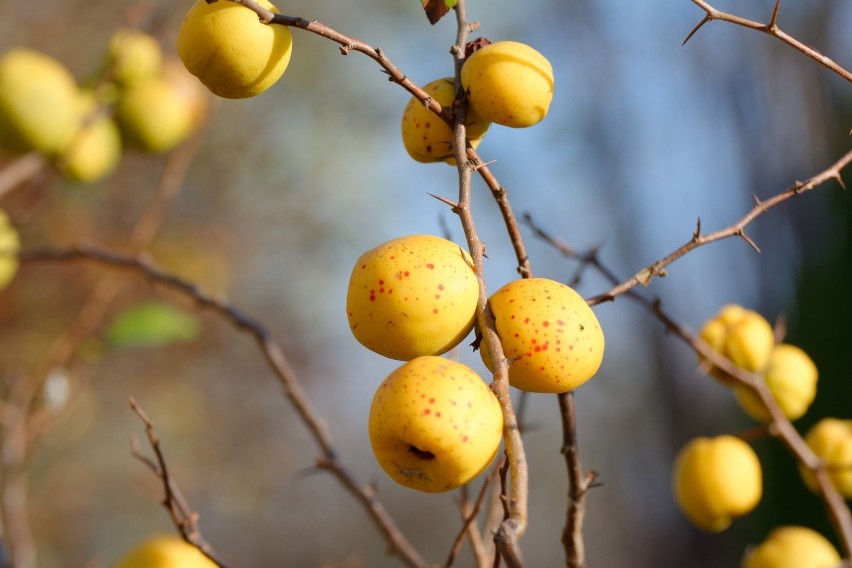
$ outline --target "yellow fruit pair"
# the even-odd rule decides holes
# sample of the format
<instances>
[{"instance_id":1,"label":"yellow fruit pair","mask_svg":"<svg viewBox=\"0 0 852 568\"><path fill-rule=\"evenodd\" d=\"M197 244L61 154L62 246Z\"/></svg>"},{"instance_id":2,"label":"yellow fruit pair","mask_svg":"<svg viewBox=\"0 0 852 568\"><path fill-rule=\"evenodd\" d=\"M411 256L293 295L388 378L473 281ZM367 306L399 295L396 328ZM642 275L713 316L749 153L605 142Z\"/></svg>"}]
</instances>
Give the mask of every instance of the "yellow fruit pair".
<instances>
[{"instance_id":1,"label":"yellow fruit pair","mask_svg":"<svg viewBox=\"0 0 852 568\"><path fill-rule=\"evenodd\" d=\"M472 330L479 296L479 286L469 255L458 245L436 236L413 235L392 240L363 254L356 263L351 275L347 295L347 315L352 333L362 345L389 358L403 360L425 355L439 355L456 346ZM601 364L604 348L604 337L597 318L580 295L568 286L549 279L531 278L511 282L493 294L489 300L505 355L509 362L509 381L516 388L536 392L565 392L580 386L595 374ZM483 360L492 371L494 367L487 350L481 349Z\"/></svg>"},{"instance_id":2,"label":"yellow fruit pair","mask_svg":"<svg viewBox=\"0 0 852 568\"><path fill-rule=\"evenodd\" d=\"M672 475L672 484L676 502L691 523L702 531L719 532L728 527L734 518L739 517L753 510L762 496L762 470L757 456L748 444L736 437L726 435L713 438L696 438L681 449L677 456Z\"/></svg>"},{"instance_id":3,"label":"yellow fruit pair","mask_svg":"<svg viewBox=\"0 0 852 568\"><path fill-rule=\"evenodd\" d=\"M717 352L726 357L735 365L750 373L760 373L783 414L790 420L798 419L805 413L815 398L818 375L816 365L802 349L788 344L776 344L772 327L760 314L737 305L727 305L713 318L706 322L700 332L700 337ZM767 423L772 419L768 410L753 389L737 381L730 375L717 367L711 367L710 374L724 384L733 387L736 398L742 409L755 420Z\"/></svg>"}]
</instances>

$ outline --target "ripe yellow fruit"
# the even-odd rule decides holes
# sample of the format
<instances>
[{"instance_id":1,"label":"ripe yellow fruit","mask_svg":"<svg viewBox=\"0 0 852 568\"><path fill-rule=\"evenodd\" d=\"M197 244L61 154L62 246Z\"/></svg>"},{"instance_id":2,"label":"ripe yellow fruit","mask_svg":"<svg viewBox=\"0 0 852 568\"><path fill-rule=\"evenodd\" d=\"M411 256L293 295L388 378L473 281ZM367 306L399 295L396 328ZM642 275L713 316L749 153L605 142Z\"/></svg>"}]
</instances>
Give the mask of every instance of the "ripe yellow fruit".
<instances>
[{"instance_id":1,"label":"ripe yellow fruit","mask_svg":"<svg viewBox=\"0 0 852 568\"><path fill-rule=\"evenodd\" d=\"M852 420L844 420L833 418L824 418L815 424L806 434L805 441L814 453L823 460L832 483L846 499L852 499ZM818 485L814 473L807 468L799 465L800 472L807 486L813 491L818 492Z\"/></svg>"},{"instance_id":2,"label":"ripe yellow fruit","mask_svg":"<svg viewBox=\"0 0 852 568\"><path fill-rule=\"evenodd\" d=\"M209 4L204 0L196 0L186 15L180 27L177 40L178 53L186 68L216 95L226 98L236 99L251 97L259 94L271 86L281 77L290 61L292 49L292 36L288 27L281 25L267 25L260 22L256 13L244 6L229 1L219 1ZM279 12L275 6L266 0L256 0L259 5L273 12Z\"/></svg>"},{"instance_id":3,"label":"ripe yellow fruit","mask_svg":"<svg viewBox=\"0 0 852 568\"><path fill-rule=\"evenodd\" d=\"M109 60L112 76L117 83L124 85L130 85L154 78L160 74L162 69L163 57L161 47L156 38L136 29L124 28L116 31L111 38L109 48Z\"/></svg>"},{"instance_id":4,"label":"ripe yellow fruit","mask_svg":"<svg viewBox=\"0 0 852 568\"><path fill-rule=\"evenodd\" d=\"M599 369L604 353L604 335L595 314L581 296L567 285L545 278L529 278L510 282L494 293L489 300L505 356L509 363L509 381L513 387L526 391L548 393L560 393L575 389L590 379ZM480 351L483 361L490 370L494 369L488 350L483 347Z\"/></svg>"},{"instance_id":5,"label":"ripe yellow fruit","mask_svg":"<svg viewBox=\"0 0 852 568\"><path fill-rule=\"evenodd\" d=\"M20 242L18 234L4 211L0 208L0 290L6 288L16 274L19 264L16 254L20 247Z\"/></svg>"},{"instance_id":6,"label":"ripe yellow fruit","mask_svg":"<svg viewBox=\"0 0 852 568\"><path fill-rule=\"evenodd\" d=\"M766 319L756 312L745 309L737 305L727 305L713 318L707 321L700 332L700 337L716 351L728 358L736 365L750 372L761 372L767 365L775 343L773 328ZM729 387L737 382L732 377L715 367L710 370L710 375Z\"/></svg>"},{"instance_id":7,"label":"ripe yellow fruit","mask_svg":"<svg viewBox=\"0 0 852 568\"><path fill-rule=\"evenodd\" d=\"M91 183L105 177L114 171L120 161L122 144L120 131L114 120L103 109L99 109L96 101L91 94L83 94L81 105L82 109L79 129L68 146L56 162L60 171L68 181L79 183Z\"/></svg>"},{"instance_id":8,"label":"ripe yellow fruit","mask_svg":"<svg viewBox=\"0 0 852 568\"><path fill-rule=\"evenodd\" d=\"M749 513L758 503L762 495L762 472L759 460L750 446L739 438L725 435L712 438L695 438L681 449L677 456L672 475L672 484L676 502L691 523L701 530L708 532L719 532L728 527L734 518Z\"/></svg>"},{"instance_id":9,"label":"ripe yellow fruit","mask_svg":"<svg viewBox=\"0 0 852 568\"><path fill-rule=\"evenodd\" d=\"M805 413L815 398L818 375L817 367L808 355L800 348L787 344L776 344L772 350L768 365L763 373L764 380L783 413L789 420L796 420ZM755 420L766 423L772 421L768 411L757 395L749 388L739 384L734 386L735 396L742 409Z\"/></svg>"},{"instance_id":10,"label":"ripe yellow fruit","mask_svg":"<svg viewBox=\"0 0 852 568\"><path fill-rule=\"evenodd\" d=\"M194 546L175 536L166 535L149 538L129 551L115 564L114 568L216 568L216 564L205 556Z\"/></svg>"},{"instance_id":11,"label":"ripe yellow fruit","mask_svg":"<svg viewBox=\"0 0 852 568\"><path fill-rule=\"evenodd\" d=\"M186 97L184 92L164 75L130 86L124 91L115 108L115 116L125 140L129 145L146 152L159 153L170 151L187 138L196 126L196 114L197 110L191 100Z\"/></svg>"},{"instance_id":12,"label":"ripe yellow fruit","mask_svg":"<svg viewBox=\"0 0 852 568\"><path fill-rule=\"evenodd\" d=\"M36 151L49 155L58 154L68 146L78 127L79 121L79 89L73 76L61 63L46 55L29 49L19 48L7 52L0 60L0 148L17 153Z\"/></svg>"},{"instance_id":13,"label":"ripe yellow fruit","mask_svg":"<svg viewBox=\"0 0 852 568\"><path fill-rule=\"evenodd\" d=\"M841 559L839 554L828 540L816 531L805 527L797 526L784 526L776 528L770 532L767 538L759 545L746 551L742 561L741 568L835 568L840 565Z\"/></svg>"},{"instance_id":14,"label":"ripe yellow fruit","mask_svg":"<svg viewBox=\"0 0 852 568\"><path fill-rule=\"evenodd\" d=\"M472 369L458 362L435 356L422 356L407 362L388 376L379 387L372 402L369 418L369 434L374 453L381 467L390 477L403 486L431 493L448 491L471 481L492 462L502 440L503 420L500 405L492 391Z\"/></svg>"},{"instance_id":15,"label":"ripe yellow fruit","mask_svg":"<svg viewBox=\"0 0 852 568\"><path fill-rule=\"evenodd\" d=\"M451 165L455 164L452 145L453 133L452 128L437 116L416 98L412 97L406 106L402 116L401 129L405 149L414 160L425 163L444 161ZM454 80L450 78L443 78L427 84L424 89L432 98L445 107L451 106L455 98ZM473 149L479 146L490 124L479 117L469 108L466 119L466 128L467 136Z\"/></svg>"},{"instance_id":16,"label":"ripe yellow fruit","mask_svg":"<svg viewBox=\"0 0 852 568\"><path fill-rule=\"evenodd\" d=\"M470 256L458 245L440 237L429 235L410 235L391 240L361 255L352 270L347 293L347 312L350 329L357 340L369 349L391 359L408 360L424 355L439 355L453 348L469 334L473 326L479 293L479 287Z\"/></svg>"},{"instance_id":17,"label":"ripe yellow fruit","mask_svg":"<svg viewBox=\"0 0 852 568\"><path fill-rule=\"evenodd\" d=\"M541 121L547 114L553 95L554 78L551 64L543 55L528 45L511 41L501 41L482 47L467 58L461 70L461 82L468 95L471 108L484 120L515 128L531 126Z\"/></svg>"}]
</instances>

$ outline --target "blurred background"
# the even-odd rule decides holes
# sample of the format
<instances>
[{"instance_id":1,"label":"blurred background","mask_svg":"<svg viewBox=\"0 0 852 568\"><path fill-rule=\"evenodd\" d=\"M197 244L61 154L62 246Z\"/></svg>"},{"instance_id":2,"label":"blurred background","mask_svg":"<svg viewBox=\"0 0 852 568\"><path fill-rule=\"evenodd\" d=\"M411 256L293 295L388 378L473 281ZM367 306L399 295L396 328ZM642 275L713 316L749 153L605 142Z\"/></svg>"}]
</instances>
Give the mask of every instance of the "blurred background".
<instances>
[{"instance_id":1,"label":"blurred background","mask_svg":"<svg viewBox=\"0 0 852 568\"><path fill-rule=\"evenodd\" d=\"M412 542L429 561L443 562L460 525L455 494L421 495L397 486L381 472L370 451L366 419L374 389L399 364L369 352L352 339L344 312L347 278L357 256L387 239L414 233L445 234L463 243L461 227L447 207L426 194L456 196L455 168L411 161L399 140L399 118L409 97L362 54L341 55L333 43L295 29L293 60L280 83L254 100L214 101L203 134L168 158L128 152L114 176L90 186L70 185L48 171L0 200L20 231L25 248L91 243L119 249L151 200L168 160L193 160L147 254L163 267L228 300L266 325L284 348L315 405L325 418L343 460L362 483L376 482L380 497ZM493 126L480 148L519 214L529 213L537 225L582 251L599 246L601 260L624 279L688 241L699 217L705 233L733 224L754 204L826 168L850 148L852 86L771 37L715 21L680 46L703 12L687 0L564 2L468 1L468 17L482 24L476 35L527 42L547 56L555 68L555 97L546 121L522 131ZM396 566L366 515L329 475L310 471L319 454L252 340L217 317L136 276L124 275L123 287L97 329L68 363L48 371L56 402L45 431L20 465L39 567L110 566L123 551L152 533L173 532L155 476L131 456L129 436L145 436L127 401L133 395L154 421L173 475L201 517L201 530L230 566ZM736 566L744 548L778 524L805 524L834 539L818 499L802 488L791 457L773 439L754 442L764 464L765 496L756 511L719 535L701 535L677 511L670 491L670 470L676 451L693 436L740 432L756 426L739 410L730 391L701 374L693 353L637 304L623 297L595 308L607 337L607 352L599 375L576 392L581 458L604 482L587 497L586 542L589 566L676 567ZM850 295L843 290L852 276L850 196L831 182L760 217L747 230L763 251L760 255L739 239L716 243L689 254L639 294L661 302L672 317L695 331L725 303L738 303L788 325L787 341L805 348L821 370L818 400L796 425L803 430L822 416L852 418ZM36 3L0 0L0 52L23 45L61 60L82 83L98 72L113 31L136 24L156 34L172 55L177 27L190 2L46 0ZM0 297L0 376L7 399L17 381L40 368L58 337L70 326L105 269L88 263L27 264ZM418 85L452 74L453 17L429 27L417 0L353 2L297 1L277 5L286 14L315 19L382 49ZM567 485L556 398L532 394L526 408L531 518L523 549L530 566L561 566ZM781 4L780 27L850 69L852 65L852 2L813 1ZM114 346L107 335L127 310L154 298L188 316L186 339L158 346ZM517 276L514 255L489 192L475 179L474 215L488 252L485 281L492 292ZM535 274L571 282L579 267L525 231ZM773 1L713 3L738 15L767 21ZM576 286L586 298L608 290L608 282L589 270ZM484 374L478 355L464 347L459 358ZM10 435L3 435L5 467L9 468ZM466 549L456 565L473 565ZM5 483L22 481L6 470Z\"/></svg>"}]
</instances>

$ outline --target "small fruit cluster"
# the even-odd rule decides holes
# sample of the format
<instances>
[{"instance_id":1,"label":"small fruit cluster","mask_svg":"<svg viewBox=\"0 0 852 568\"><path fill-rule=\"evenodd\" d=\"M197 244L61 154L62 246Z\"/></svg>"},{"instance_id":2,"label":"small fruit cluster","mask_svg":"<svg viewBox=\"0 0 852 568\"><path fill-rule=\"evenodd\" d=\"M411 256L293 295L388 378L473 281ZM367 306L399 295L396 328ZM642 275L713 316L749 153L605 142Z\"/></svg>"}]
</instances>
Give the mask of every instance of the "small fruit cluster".
<instances>
[{"instance_id":1,"label":"small fruit cluster","mask_svg":"<svg viewBox=\"0 0 852 568\"><path fill-rule=\"evenodd\" d=\"M546 116L553 96L553 73L551 64L543 55L528 45L511 41L501 41L480 47L467 58L462 67L460 79L469 104L465 122L467 137L471 147L477 148L492 123L515 128L528 127L538 123ZM415 97L411 97L404 110L401 123L402 139L407 152L416 161L426 163L443 161L455 165L452 143L453 135L452 128ZM443 107L450 108L457 98L453 78L442 78L425 85L424 91Z\"/></svg>"},{"instance_id":2,"label":"small fruit cluster","mask_svg":"<svg viewBox=\"0 0 852 568\"><path fill-rule=\"evenodd\" d=\"M164 57L156 39L137 30L121 29L114 34L107 49L106 70L98 84L91 88L82 88L64 65L48 55L26 48L11 49L0 58L0 150L15 154L38 152L47 157L70 182L89 183L105 178L118 166L124 144L148 152L165 152L174 148L190 134L199 122L206 108L204 96L178 64Z\"/></svg>"},{"instance_id":3,"label":"small fruit cluster","mask_svg":"<svg viewBox=\"0 0 852 568\"><path fill-rule=\"evenodd\" d=\"M772 326L760 314L736 305L727 305L713 318L706 322L700 333L700 337L717 352L729 359L734 365L748 372L761 375L783 413L789 420L796 420L805 413L815 398L818 375L816 366L807 354L797 346L776 342ZM737 400L744 411L756 421L767 423L772 420L766 407L749 387L736 381L729 375L720 369L712 367L709 374L728 386L732 386Z\"/></svg>"},{"instance_id":4,"label":"small fruit cluster","mask_svg":"<svg viewBox=\"0 0 852 568\"><path fill-rule=\"evenodd\" d=\"M717 532L726 529L735 518L749 513L760 501L762 493L762 471L757 455L745 441L732 436L721 436L714 438L696 438L680 449L673 468L672 481L675 500L689 521L702 531ZM700 336L713 350L726 358L733 366L762 379L783 415L790 420L796 420L804 414L816 397L817 367L804 351L793 345L777 343L772 326L758 313L736 305L727 305L703 326ZM743 560L743 568L815 568L835 565L839 560L837 553L822 536L802 527L784 527L775 530L763 544L747 552ZM805 436L806 443L825 466L833 483L846 498L852 497L852 471L848 467L852 460L852 421L827 418L817 423ZM733 387L738 404L753 419L766 423L772 422L771 413L754 390L718 366L710 366L709 373L724 385ZM807 486L818 492L815 476L811 469L800 465L800 472Z\"/></svg>"},{"instance_id":5,"label":"small fruit cluster","mask_svg":"<svg viewBox=\"0 0 852 568\"><path fill-rule=\"evenodd\" d=\"M469 482L492 461L502 439L502 409L493 393L470 367L438 356L457 346L474 328L480 286L469 254L453 242L432 235L412 235L391 240L361 255L351 273L347 295L347 316L352 333L364 347L389 358L408 361L385 379L375 395L370 412L370 436L374 452L382 468L399 484L429 492L445 491ZM570 287L542 277L511 282L493 294L489 302L506 356L510 359L509 382L517 388L535 392L567 392L587 381L597 370L602 360L604 341L599 322L584 300ZM494 366L486 349L480 351L485 364L493 371Z\"/></svg>"}]
</instances>

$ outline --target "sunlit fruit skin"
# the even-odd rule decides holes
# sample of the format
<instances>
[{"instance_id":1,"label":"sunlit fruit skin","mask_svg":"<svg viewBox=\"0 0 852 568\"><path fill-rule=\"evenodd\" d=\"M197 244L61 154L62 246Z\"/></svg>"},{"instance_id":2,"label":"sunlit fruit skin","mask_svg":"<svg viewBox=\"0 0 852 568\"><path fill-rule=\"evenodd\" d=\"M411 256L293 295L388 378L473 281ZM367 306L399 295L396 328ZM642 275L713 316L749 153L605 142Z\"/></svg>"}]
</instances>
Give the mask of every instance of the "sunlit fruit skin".
<instances>
[{"instance_id":1,"label":"sunlit fruit skin","mask_svg":"<svg viewBox=\"0 0 852 568\"><path fill-rule=\"evenodd\" d=\"M852 420L845 420L834 418L824 418L815 424L805 435L805 441L817 457L824 461L831 482L846 499L852 499L852 451ZM817 480L815 474L801 464L799 470L807 486L814 492L819 492Z\"/></svg>"},{"instance_id":2,"label":"sunlit fruit skin","mask_svg":"<svg viewBox=\"0 0 852 568\"><path fill-rule=\"evenodd\" d=\"M112 117L108 115L104 109L100 108L91 93L82 96L80 125L70 144L56 162L60 171L67 180L77 183L91 183L106 177L115 170L121 159L122 140L119 129Z\"/></svg>"},{"instance_id":3,"label":"sunlit fruit skin","mask_svg":"<svg viewBox=\"0 0 852 568\"><path fill-rule=\"evenodd\" d=\"M436 356L422 356L409 361L390 374L378 388L370 408L369 433L373 451L380 466L394 481L406 487L430 493L449 491L472 480L492 462L502 439L503 421L501 408L494 394L476 373L464 364Z\"/></svg>"},{"instance_id":4,"label":"sunlit fruit skin","mask_svg":"<svg viewBox=\"0 0 852 568\"><path fill-rule=\"evenodd\" d=\"M831 543L819 533L809 528L798 526L784 526L773 529L762 543L757 546L747 550L742 560L741 568L836 568L840 565L841 557Z\"/></svg>"},{"instance_id":5,"label":"sunlit fruit skin","mask_svg":"<svg viewBox=\"0 0 852 568\"><path fill-rule=\"evenodd\" d=\"M391 359L408 360L424 355L439 355L458 345L470 332L474 323L479 287L470 256L457 244L433 235L410 235L391 240L361 255L353 268L349 283L346 302L349 325L355 338L368 349Z\"/></svg>"},{"instance_id":6,"label":"sunlit fruit skin","mask_svg":"<svg viewBox=\"0 0 852 568\"><path fill-rule=\"evenodd\" d=\"M78 127L79 109L79 90L73 75L60 63L47 55L20 47L7 52L0 60L0 148L15 153L35 151L51 156L59 153L67 147Z\"/></svg>"},{"instance_id":7,"label":"sunlit fruit skin","mask_svg":"<svg viewBox=\"0 0 852 568\"><path fill-rule=\"evenodd\" d=\"M461 83L468 94L470 106L479 116L486 121L516 128L528 127L538 123L546 116L553 96L554 77L551 64L543 55L528 45L511 41L499 41L481 48L468 57L461 70Z\"/></svg>"},{"instance_id":8,"label":"sunlit fruit skin","mask_svg":"<svg viewBox=\"0 0 852 568\"><path fill-rule=\"evenodd\" d=\"M700 337L717 352L731 360L733 364L751 373L763 371L767 365L775 343L774 330L767 320L755 311L731 304L723 307L715 317L707 321L700 331ZM709 370L712 376L727 386L735 385L737 381L719 368L714 367Z\"/></svg>"},{"instance_id":9,"label":"sunlit fruit skin","mask_svg":"<svg viewBox=\"0 0 852 568\"><path fill-rule=\"evenodd\" d=\"M133 548L120 558L113 568L217 568L216 564L201 553L197 548L176 536L165 535L149 538Z\"/></svg>"},{"instance_id":10,"label":"sunlit fruit skin","mask_svg":"<svg viewBox=\"0 0 852 568\"><path fill-rule=\"evenodd\" d=\"M109 46L109 60L112 78L118 83L124 85L132 85L158 76L162 72L163 56L161 47L156 38L139 30L128 28L123 28L116 31L111 38Z\"/></svg>"},{"instance_id":11,"label":"sunlit fruit skin","mask_svg":"<svg viewBox=\"0 0 852 568\"><path fill-rule=\"evenodd\" d=\"M115 115L123 136L128 145L143 151L153 153L164 153L173 149L190 135L196 125L195 110L192 102L164 76L130 86L123 93L115 108Z\"/></svg>"},{"instance_id":12,"label":"sunlit fruit skin","mask_svg":"<svg viewBox=\"0 0 852 568\"><path fill-rule=\"evenodd\" d=\"M672 484L676 502L689 521L700 530L708 532L719 532L728 527L734 518L741 516L753 510L760 500L762 493L762 470L756 454L747 443L736 437L724 435L713 438L695 438L682 448L677 456L672 473Z\"/></svg>"},{"instance_id":13,"label":"sunlit fruit skin","mask_svg":"<svg viewBox=\"0 0 852 568\"><path fill-rule=\"evenodd\" d=\"M19 264L16 254L20 248L20 243L19 236L16 230L12 225L6 213L0 208L0 291L6 288L13 279L17 271Z\"/></svg>"},{"instance_id":14,"label":"sunlit fruit skin","mask_svg":"<svg viewBox=\"0 0 852 568\"><path fill-rule=\"evenodd\" d=\"M188 70L215 94L224 98L237 99L255 96L272 86L283 74L290 61L292 49L292 36L288 27L275 24L267 25L260 22L256 13L244 6L228 1L217 1L209 4L204 0L196 0L186 15L179 29L177 41L178 54ZM262 7L278 14L278 9L266 0L255 0Z\"/></svg>"},{"instance_id":15,"label":"sunlit fruit skin","mask_svg":"<svg viewBox=\"0 0 852 568\"><path fill-rule=\"evenodd\" d=\"M406 151L414 160L424 163L443 161L453 165L456 163L452 149L453 129L415 97L412 97L407 104L403 113L401 124L402 137ZM423 90L444 107L450 107L455 99L454 79L444 78L428 83ZM490 125L479 117L469 108L466 118L466 132L472 148L478 147Z\"/></svg>"},{"instance_id":16,"label":"sunlit fruit skin","mask_svg":"<svg viewBox=\"0 0 852 568\"><path fill-rule=\"evenodd\" d=\"M782 412L790 420L795 420L803 416L815 398L818 378L818 370L811 358L799 347L787 344L778 344L773 347L768 364L763 373L764 380ZM771 415L757 395L749 388L743 385L735 385L734 390L737 401L743 410L755 420L766 423L771 421Z\"/></svg>"},{"instance_id":17,"label":"sunlit fruit skin","mask_svg":"<svg viewBox=\"0 0 852 568\"><path fill-rule=\"evenodd\" d=\"M544 393L559 393L573 390L588 381L599 369L604 353L604 334L594 313L582 297L567 285L545 278L529 278L510 282L494 293L488 301L495 318L496 328L505 356L509 363L509 381L512 386L521 390ZM483 344L479 351L488 370L495 370L487 349Z\"/></svg>"}]
</instances>

